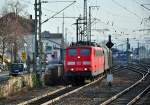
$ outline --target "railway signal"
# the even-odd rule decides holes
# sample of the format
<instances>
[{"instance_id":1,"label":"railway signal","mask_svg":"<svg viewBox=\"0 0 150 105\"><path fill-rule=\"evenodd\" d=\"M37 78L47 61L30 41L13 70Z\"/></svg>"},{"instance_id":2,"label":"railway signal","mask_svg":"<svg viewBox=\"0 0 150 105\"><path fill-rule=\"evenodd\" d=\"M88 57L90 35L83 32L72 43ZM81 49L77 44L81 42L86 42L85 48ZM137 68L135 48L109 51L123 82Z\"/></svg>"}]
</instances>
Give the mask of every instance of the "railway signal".
<instances>
[{"instance_id":1,"label":"railway signal","mask_svg":"<svg viewBox=\"0 0 150 105\"><path fill-rule=\"evenodd\" d=\"M109 40L106 44L106 45L110 50L112 48L114 44L111 42L111 35L109 35Z\"/></svg>"},{"instance_id":2,"label":"railway signal","mask_svg":"<svg viewBox=\"0 0 150 105\"><path fill-rule=\"evenodd\" d=\"M111 46L115 45L111 42L107 42L106 45L109 49L113 47Z\"/></svg>"},{"instance_id":3,"label":"railway signal","mask_svg":"<svg viewBox=\"0 0 150 105\"><path fill-rule=\"evenodd\" d=\"M111 35L109 35L108 42L107 41L106 45L109 49L109 57L108 65L111 65L112 61L112 59L109 59L111 58L110 51L110 50L113 46L114 45L111 40ZM113 79L113 75L111 73L111 68L109 72L107 75L107 81L109 86L111 86L111 83Z\"/></svg>"}]
</instances>

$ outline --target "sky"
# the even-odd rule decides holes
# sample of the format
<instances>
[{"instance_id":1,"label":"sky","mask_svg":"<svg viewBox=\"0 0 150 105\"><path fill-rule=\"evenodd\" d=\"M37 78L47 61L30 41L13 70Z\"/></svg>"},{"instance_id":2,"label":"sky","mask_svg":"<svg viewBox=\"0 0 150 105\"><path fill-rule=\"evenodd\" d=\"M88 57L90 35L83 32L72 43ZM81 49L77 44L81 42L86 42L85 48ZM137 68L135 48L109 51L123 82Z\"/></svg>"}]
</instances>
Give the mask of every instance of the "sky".
<instances>
[{"instance_id":1,"label":"sky","mask_svg":"<svg viewBox=\"0 0 150 105\"><path fill-rule=\"evenodd\" d=\"M147 32L140 32L137 30L147 28L150 26L150 22L149 21L147 22L143 21L144 19L149 17L150 15L150 10L145 9L144 7L140 6L140 4L150 4L150 0L87 0L88 2L88 6L99 6L99 8L96 8L92 9L92 17L98 19L93 23L92 28L92 34L93 36L92 40L94 41L101 42L108 39L108 35L112 35L112 40L113 38L114 43L122 43L126 42L126 38L129 38L136 43L137 40L141 40L141 38L144 39L144 37L149 37ZM72 2L51 2L56 0L46 0L49 2L48 3L42 4L42 21L52 16L70 4ZM83 1L85 0L76 0L76 3L75 3L56 16L57 17L63 17L63 12L65 17L77 17L83 14ZM62 32L62 27L63 19L61 18L52 18L47 22L42 25L42 31L46 30L52 32L50 33ZM66 18L64 19L65 29L67 29L67 40L70 41L75 41L76 39L76 26L73 24L77 21L76 20L75 18L70 19ZM24 5L24 9L28 14L32 14L34 19L34 0L18 0ZM0 7L4 6L6 1L10 1L8 0L1 0ZM96 29L109 29L109 31L102 32L94 30ZM71 0L57 0L59 1L73 1ZM148 8L150 8L150 5L144 5ZM15 1L17 0L12 0Z\"/></svg>"}]
</instances>

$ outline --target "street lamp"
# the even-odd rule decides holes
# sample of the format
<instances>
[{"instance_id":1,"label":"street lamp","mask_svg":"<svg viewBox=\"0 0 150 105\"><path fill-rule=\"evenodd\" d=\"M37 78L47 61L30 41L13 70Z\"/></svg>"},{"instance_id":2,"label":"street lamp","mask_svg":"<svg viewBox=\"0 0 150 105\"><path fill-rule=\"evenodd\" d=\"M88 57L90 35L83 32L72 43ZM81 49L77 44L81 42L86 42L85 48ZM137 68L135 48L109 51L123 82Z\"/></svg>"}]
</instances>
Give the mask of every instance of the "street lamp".
<instances>
[{"instance_id":1,"label":"street lamp","mask_svg":"<svg viewBox=\"0 0 150 105\"><path fill-rule=\"evenodd\" d=\"M13 51L14 47L14 43L12 43L11 48L11 63L13 63L14 59L13 61L14 49Z\"/></svg>"},{"instance_id":2,"label":"street lamp","mask_svg":"<svg viewBox=\"0 0 150 105\"><path fill-rule=\"evenodd\" d=\"M27 52L27 43L24 43L24 51Z\"/></svg>"}]
</instances>

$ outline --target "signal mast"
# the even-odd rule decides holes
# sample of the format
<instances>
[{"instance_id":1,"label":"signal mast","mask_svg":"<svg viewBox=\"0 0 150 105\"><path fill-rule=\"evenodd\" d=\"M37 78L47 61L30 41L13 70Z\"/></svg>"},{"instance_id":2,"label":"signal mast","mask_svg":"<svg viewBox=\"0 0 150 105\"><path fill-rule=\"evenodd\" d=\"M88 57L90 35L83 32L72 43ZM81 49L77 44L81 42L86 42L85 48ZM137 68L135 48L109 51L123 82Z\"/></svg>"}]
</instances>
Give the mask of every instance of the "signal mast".
<instances>
[{"instance_id":1,"label":"signal mast","mask_svg":"<svg viewBox=\"0 0 150 105\"><path fill-rule=\"evenodd\" d=\"M88 23L87 19L88 21L87 16L87 0L84 0L84 9L83 14L84 16L83 17L79 16L79 17L76 21L76 30L77 28L76 32L78 33L76 33L77 37L76 35L77 39L77 43L84 42L85 42L85 43L89 41L88 34Z\"/></svg>"}]
</instances>

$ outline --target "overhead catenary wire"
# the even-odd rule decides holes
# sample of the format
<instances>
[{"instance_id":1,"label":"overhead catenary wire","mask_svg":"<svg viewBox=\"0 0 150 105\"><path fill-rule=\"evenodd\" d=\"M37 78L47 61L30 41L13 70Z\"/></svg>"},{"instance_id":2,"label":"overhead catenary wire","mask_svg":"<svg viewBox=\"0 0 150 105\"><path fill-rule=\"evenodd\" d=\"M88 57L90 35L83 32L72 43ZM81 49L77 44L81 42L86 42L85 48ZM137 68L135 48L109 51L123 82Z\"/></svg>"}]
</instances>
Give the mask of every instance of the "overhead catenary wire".
<instances>
[{"instance_id":1,"label":"overhead catenary wire","mask_svg":"<svg viewBox=\"0 0 150 105\"><path fill-rule=\"evenodd\" d=\"M65 10L66 9L75 3L77 1L73 1L73 2L61 10L50 17L46 19L46 20L42 22L42 24L48 21L52 18L54 17Z\"/></svg>"},{"instance_id":2,"label":"overhead catenary wire","mask_svg":"<svg viewBox=\"0 0 150 105\"><path fill-rule=\"evenodd\" d=\"M51 0L42 1L45 3L53 3L60 2L58 3L63 2L75 2L73 1L63 1L57 0L49 1Z\"/></svg>"},{"instance_id":3,"label":"overhead catenary wire","mask_svg":"<svg viewBox=\"0 0 150 105\"><path fill-rule=\"evenodd\" d=\"M114 0L111 1L114 3L128 12L136 16L137 18L142 19L140 16L133 12L128 9L116 1Z\"/></svg>"},{"instance_id":4,"label":"overhead catenary wire","mask_svg":"<svg viewBox=\"0 0 150 105\"><path fill-rule=\"evenodd\" d=\"M131 0L134 1L136 3L140 6L141 6L146 9L150 11L150 8L149 8L144 5L150 5L150 4L142 4L140 1L140 3L135 0Z\"/></svg>"},{"instance_id":5,"label":"overhead catenary wire","mask_svg":"<svg viewBox=\"0 0 150 105\"><path fill-rule=\"evenodd\" d=\"M112 29L116 31L117 30L113 27L114 25L115 24L111 25L109 24L104 22L100 19L99 18L95 18L96 20L108 26L111 26ZM117 29L118 31L118 28Z\"/></svg>"},{"instance_id":6,"label":"overhead catenary wire","mask_svg":"<svg viewBox=\"0 0 150 105\"><path fill-rule=\"evenodd\" d=\"M95 18L97 21L101 23L106 25L107 26L108 26L113 30L115 31L115 34L111 34L116 36L118 31L120 34L117 34L120 35L129 35L124 32L119 30L120 29L116 26L115 26L114 22L112 22L113 24L114 25L110 24L109 24L105 22L98 18ZM99 32L100 31L111 31L109 29L105 28L103 29L91 29L97 31Z\"/></svg>"},{"instance_id":7,"label":"overhead catenary wire","mask_svg":"<svg viewBox=\"0 0 150 105\"><path fill-rule=\"evenodd\" d=\"M22 0L23 2L29 4L29 5L33 5L35 4L30 1ZM43 7L41 8L43 9L50 12L55 13L57 12Z\"/></svg>"},{"instance_id":8,"label":"overhead catenary wire","mask_svg":"<svg viewBox=\"0 0 150 105\"><path fill-rule=\"evenodd\" d=\"M150 8L149 8L145 6L147 4L141 4L141 6L150 11Z\"/></svg>"},{"instance_id":9,"label":"overhead catenary wire","mask_svg":"<svg viewBox=\"0 0 150 105\"><path fill-rule=\"evenodd\" d=\"M78 2L76 3L77 5L75 5L75 8L78 10L79 13L81 14L82 13L82 9L81 9L82 8ZM77 6L78 5L78 6Z\"/></svg>"},{"instance_id":10,"label":"overhead catenary wire","mask_svg":"<svg viewBox=\"0 0 150 105\"><path fill-rule=\"evenodd\" d=\"M42 22L42 24L46 22L52 18L55 18L55 16L62 12L69 7L75 3L77 1L41 1L44 3L59 2L73 2L61 10L57 12L55 11L53 11L49 9L42 7L44 9L51 12L55 13L55 14L51 16L52 17L46 19L46 20ZM25 2L31 5L35 5L29 1L22 0L24 1L22 2ZM71 16L70 18L72 18Z\"/></svg>"}]
</instances>

